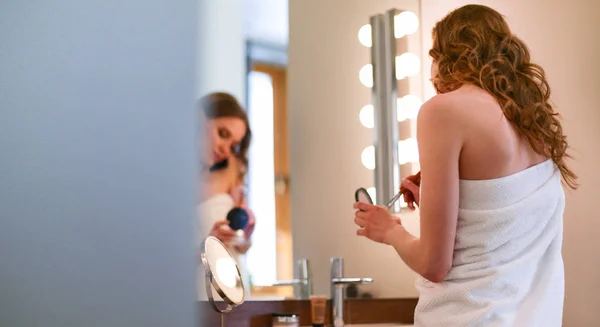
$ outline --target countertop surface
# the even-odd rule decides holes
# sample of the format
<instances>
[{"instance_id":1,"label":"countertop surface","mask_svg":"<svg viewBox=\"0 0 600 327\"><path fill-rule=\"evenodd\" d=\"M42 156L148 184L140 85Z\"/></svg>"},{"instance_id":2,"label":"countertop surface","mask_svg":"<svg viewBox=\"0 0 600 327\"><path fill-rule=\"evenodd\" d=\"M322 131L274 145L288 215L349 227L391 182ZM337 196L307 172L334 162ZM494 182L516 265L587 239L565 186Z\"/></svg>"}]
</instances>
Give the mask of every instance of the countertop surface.
<instances>
[{"instance_id":1,"label":"countertop surface","mask_svg":"<svg viewBox=\"0 0 600 327\"><path fill-rule=\"evenodd\" d=\"M404 324L386 323L376 323L372 324L346 324L345 327L414 327L414 325L410 324ZM312 327L310 326L303 326L306 327Z\"/></svg>"}]
</instances>

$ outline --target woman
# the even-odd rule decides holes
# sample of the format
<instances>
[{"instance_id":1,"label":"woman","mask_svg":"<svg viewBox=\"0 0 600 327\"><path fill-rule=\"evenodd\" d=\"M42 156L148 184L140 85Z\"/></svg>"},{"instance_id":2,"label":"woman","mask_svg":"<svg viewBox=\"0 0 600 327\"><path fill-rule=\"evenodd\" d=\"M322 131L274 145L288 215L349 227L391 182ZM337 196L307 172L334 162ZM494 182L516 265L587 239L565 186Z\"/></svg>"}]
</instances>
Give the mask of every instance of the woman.
<instances>
[{"instance_id":1,"label":"woman","mask_svg":"<svg viewBox=\"0 0 600 327\"><path fill-rule=\"evenodd\" d=\"M204 233L200 240L209 235L216 237L226 245L238 263L246 285L248 285L248 278L245 265L244 255L251 246L250 238L254 230L255 220L252 211L247 206L242 188L244 176L248 163L247 154L251 138L251 132L246 114L235 98L228 94L219 92L207 95L200 100L200 114L202 122L202 130L207 132L203 139L203 152L201 156L201 177L199 206L200 230ZM244 239L241 243L236 241L236 233L230 227L226 216L233 207L240 207L245 209L249 216L248 226L244 230ZM203 299L205 290L199 289L200 295Z\"/></svg>"},{"instance_id":2,"label":"woman","mask_svg":"<svg viewBox=\"0 0 600 327\"><path fill-rule=\"evenodd\" d=\"M490 8L479 5L468 5L451 12L433 28L432 80L438 94L422 106L417 120L421 173L421 183L413 183L410 177L401 183L420 208L420 238L410 235L399 220L382 208L362 203L356 203L355 223L360 227L357 234L393 247L407 265L421 276L415 284L421 295L415 313L415 326L439 327L470 326L561 326L564 291L564 271L561 253L564 194L560 180L574 190L577 186L577 177L566 165L568 144L559 120L550 103L550 90L542 68L530 61L530 53L525 44L512 33L502 15Z\"/></svg>"}]
</instances>

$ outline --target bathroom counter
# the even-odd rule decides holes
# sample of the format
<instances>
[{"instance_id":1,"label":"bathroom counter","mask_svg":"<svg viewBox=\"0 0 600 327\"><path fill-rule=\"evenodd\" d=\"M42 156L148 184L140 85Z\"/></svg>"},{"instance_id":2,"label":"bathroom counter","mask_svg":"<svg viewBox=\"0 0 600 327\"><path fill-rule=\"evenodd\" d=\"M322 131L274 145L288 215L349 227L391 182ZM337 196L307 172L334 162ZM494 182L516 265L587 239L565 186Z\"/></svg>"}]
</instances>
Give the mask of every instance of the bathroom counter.
<instances>
[{"instance_id":1,"label":"bathroom counter","mask_svg":"<svg viewBox=\"0 0 600 327\"><path fill-rule=\"evenodd\" d=\"M385 323L377 323L373 324L346 324L345 327L414 327L414 325L410 324L403 324ZM302 326L305 327L312 327L312 325L310 326Z\"/></svg>"},{"instance_id":2,"label":"bathroom counter","mask_svg":"<svg viewBox=\"0 0 600 327\"><path fill-rule=\"evenodd\" d=\"M390 299L349 299L345 301L345 322L348 327L390 327L411 326L418 298L392 298ZM271 313L299 314L301 326L311 326L310 300L286 300L284 301L248 301L236 308L226 315L226 326L231 327L256 327L271 326ZM199 326L220 326L220 315L213 311L208 302L198 302L202 318ZM331 324L331 301L328 301L326 312L326 324Z\"/></svg>"}]
</instances>

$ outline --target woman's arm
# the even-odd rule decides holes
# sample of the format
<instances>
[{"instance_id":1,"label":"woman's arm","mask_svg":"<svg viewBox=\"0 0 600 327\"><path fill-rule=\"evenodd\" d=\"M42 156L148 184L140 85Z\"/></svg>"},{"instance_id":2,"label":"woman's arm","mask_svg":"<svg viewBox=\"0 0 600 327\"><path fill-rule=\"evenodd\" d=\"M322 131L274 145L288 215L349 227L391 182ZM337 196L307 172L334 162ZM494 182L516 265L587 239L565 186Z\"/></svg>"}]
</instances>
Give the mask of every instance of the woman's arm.
<instances>
[{"instance_id":1,"label":"woman's arm","mask_svg":"<svg viewBox=\"0 0 600 327\"><path fill-rule=\"evenodd\" d=\"M433 98L422 106L417 121L417 135L419 150L421 171L420 224L420 238L415 237L408 232L383 208L358 203L356 207L362 211L357 212L355 222L364 228L357 233L366 236L373 240L393 246L406 264L421 276L433 282L442 282L451 268L458 215L459 179L459 158L463 142L459 116L444 95Z\"/></svg>"},{"instance_id":2,"label":"woman's arm","mask_svg":"<svg viewBox=\"0 0 600 327\"><path fill-rule=\"evenodd\" d=\"M408 234L403 228L396 231L397 236L391 239L391 244L406 262L410 262L423 277L433 282L441 282L451 270L458 215L459 187L459 159L464 139L458 110L454 110L453 105L442 95L433 98L422 107L417 120L417 135L421 172L420 217L420 235L418 239Z\"/></svg>"},{"instance_id":3,"label":"woman's arm","mask_svg":"<svg viewBox=\"0 0 600 327\"><path fill-rule=\"evenodd\" d=\"M238 252L243 254L247 252L252 244L252 243L250 238L253 232L255 224L255 218L253 212L247 207L247 203L243 189L243 176L242 172L243 166L239 159L232 157L230 159L230 163L228 167L227 172L231 182L230 190L229 194L233 197L235 205L245 209L249 216L249 221L247 227L243 230L246 236L245 243L240 245L236 245L235 247Z\"/></svg>"}]
</instances>

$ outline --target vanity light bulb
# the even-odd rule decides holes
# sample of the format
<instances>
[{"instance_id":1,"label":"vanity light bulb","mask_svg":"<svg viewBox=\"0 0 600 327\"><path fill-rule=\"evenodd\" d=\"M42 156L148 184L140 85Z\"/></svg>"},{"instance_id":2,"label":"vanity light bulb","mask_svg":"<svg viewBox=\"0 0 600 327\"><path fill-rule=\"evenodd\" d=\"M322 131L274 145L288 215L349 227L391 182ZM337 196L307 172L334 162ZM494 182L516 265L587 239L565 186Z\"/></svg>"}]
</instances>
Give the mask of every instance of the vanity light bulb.
<instances>
[{"instance_id":1,"label":"vanity light bulb","mask_svg":"<svg viewBox=\"0 0 600 327\"><path fill-rule=\"evenodd\" d=\"M412 137L405 140L398 141L398 153L399 165L403 165L407 163L418 162L419 158L418 148L416 138Z\"/></svg>"},{"instance_id":2,"label":"vanity light bulb","mask_svg":"<svg viewBox=\"0 0 600 327\"><path fill-rule=\"evenodd\" d=\"M366 168L370 170L374 170L375 168L375 149L373 145L367 147L362 151L361 158L362 163L365 167Z\"/></svg>"},{"instance_id":3,"label":"vanity light bulb","mask_svg":"<svg viewBox=\"0 0 600 327\"><path fill-rule=\"evenodd\" d=\"M419 19L416 14L410 11L404 11L394 17L394 30L395 38L401 38L407 35L414 34L418 30L419 26Z\"/></svg>"},{"instance_id":4,"label":"vanity light bulb","mask_svg":"<svg viewBox=\"0 0 600 327\"><path fill-rule=\"evenodd\" d=\"M407 119L416 119L418 115L419 110L423 103L419 97L415 95L409 94L401 98L398 98L397 103L397 118L399 123Z\"/></svg>"},{"instance_id":5,"label":"vanity light bulb","mask_svg":"<svg viewBox=\"0 0 600 327\"><path fill-rule=\"evenodd\" d=\"M408 119L407 114L406 116L406 111L402 104L403 104L402 101L403 98L398 98L397 101L397 109L396 107L397 113L397 121L400 122L404 121L404 120Z\"/></svg>"},{"instance_id":6,"label":"vanity light bulb","mask_svg":"<svg viewBox=\"0 0 600 327\"><path fill-rule=\"evenodd\" d=\"M421 65L419 57L415 54L407 52L395 58L396 70L396 76L397 80L399 80L416 75L420 72L420 67Z\"/></svg>"},{"instance_id":7,"label":"vanity light bulb","mask_svg":"<svg viewBox=\"0 0 600 327\"><path fill-rule=\"evenodd\" d=\"M359 79L361 83L365 86L369 88L373 88L373 68L371 64L367 64L361 68L359 72Z\"/></svg>"},{"instance_id":8,"label":"vanity light bulb","mask_svg":"<svg viewBox=\"0 0 600 327\"><path fill-rule=\"evenodd\" d=\"M370 24L365 24L367 25L363 25L359 30L358 35L359 42L364 46L370 48L372 46L372 42L371 33L372 33Z\"/></svg>"},{"instance_id":9,"label":"vanity light bulb","mask_svg":"<svg viewBox=\"0 0 600 327\"><path fill-rule=\"evenodd\" d=\"M374 108L371 104L364 106L360 111L359 115L359 119L362 125L365 127L370 129L374 127Z\"/></svg>"}]
</instances>

